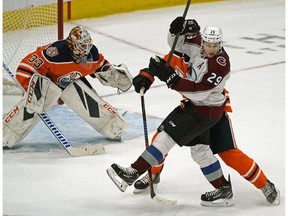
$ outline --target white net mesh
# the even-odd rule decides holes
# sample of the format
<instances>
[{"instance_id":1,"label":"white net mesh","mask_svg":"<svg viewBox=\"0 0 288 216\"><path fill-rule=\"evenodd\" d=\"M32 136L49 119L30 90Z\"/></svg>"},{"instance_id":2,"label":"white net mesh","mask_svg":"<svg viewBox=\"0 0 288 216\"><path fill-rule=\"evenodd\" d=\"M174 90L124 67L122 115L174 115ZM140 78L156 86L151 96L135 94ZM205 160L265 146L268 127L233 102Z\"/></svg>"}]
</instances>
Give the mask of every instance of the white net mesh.
<instances>
[{"instance_id":1,"label":"white net mesh","mask_svg":"<svg viewBox=\"0 0 288 216\"><path fill-rule=\"evenodd\" d=\"M3 61L14 74L22 58L23 58L28 54L33 51L39 46L47 44L57 40L57 0L4 0L3 3ZM21 92L14 82L3 69L3 94L16 94Z\"/></svg>"}]
</instances>

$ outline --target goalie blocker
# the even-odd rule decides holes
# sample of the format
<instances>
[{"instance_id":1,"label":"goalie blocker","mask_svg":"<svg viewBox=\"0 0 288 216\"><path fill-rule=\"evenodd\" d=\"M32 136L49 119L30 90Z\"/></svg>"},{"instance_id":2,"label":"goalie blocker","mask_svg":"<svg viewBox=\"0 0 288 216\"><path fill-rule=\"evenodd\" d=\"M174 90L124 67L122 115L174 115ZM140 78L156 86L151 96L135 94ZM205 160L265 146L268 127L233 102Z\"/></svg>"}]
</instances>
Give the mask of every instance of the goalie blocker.
<instances>
[{"instance_id":1,"label":"goalie blocker","mask_svg":"<svg viewBox=\"0 0 288 216\"><path fill-rule=\"evenodd\" d=\"M103 135L111 139L120 139L122 135L124 129L127 125L126 120L122 116L118 114L117 110L108 103L98 96L95 90L88 87L84 82L79 79L64 89L62 93L61 98L70 108L82 118L91 126L97 131ZM73 98L73 100L70 99Z\"/></svg>"}]
</instances>

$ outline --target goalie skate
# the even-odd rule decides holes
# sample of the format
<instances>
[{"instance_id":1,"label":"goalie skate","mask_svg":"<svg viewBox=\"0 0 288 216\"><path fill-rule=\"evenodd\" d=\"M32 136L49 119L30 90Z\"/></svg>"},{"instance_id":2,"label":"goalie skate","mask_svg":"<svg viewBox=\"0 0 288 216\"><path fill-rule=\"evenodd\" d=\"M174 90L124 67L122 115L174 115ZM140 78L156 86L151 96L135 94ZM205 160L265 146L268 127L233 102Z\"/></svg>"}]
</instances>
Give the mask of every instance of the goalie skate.
<instances>
[{"instance_id":1,"label":"goalie skate","mask_svg":"<svg viewBox=\"0 0 288 216\"><path fill-rule=\"evenodd\" d=\"M230 175L228 178L229 184L218 188L213 191L209 192L205 192L207 193L201 195L201 205L205 206L216 207L222 207L234 205L234 201L232 199L233 195L231 183L230 179Z\"/></svg>"}]
</instances>

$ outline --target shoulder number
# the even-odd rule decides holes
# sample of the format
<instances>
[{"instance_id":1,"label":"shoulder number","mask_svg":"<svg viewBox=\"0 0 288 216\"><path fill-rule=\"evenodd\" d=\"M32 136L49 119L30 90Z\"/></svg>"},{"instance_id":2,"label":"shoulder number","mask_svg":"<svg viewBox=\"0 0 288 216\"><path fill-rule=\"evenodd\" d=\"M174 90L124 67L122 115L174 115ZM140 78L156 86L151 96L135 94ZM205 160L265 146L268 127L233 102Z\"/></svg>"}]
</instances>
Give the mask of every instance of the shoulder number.
<instances>
[{"instance_id":1,"label":"shoulder number","mask_svg":"<svg viewBox=\"0 0 288 216\"><path fill-rule=\"evenodd\" d=\"M39 55L33 54L31 58L30 58L27 60L31 63L33 63L34 67L38 69L39 67L40 69L41 65L45 62L40 58L37 56Z\"/></svg>"}]
</instances>

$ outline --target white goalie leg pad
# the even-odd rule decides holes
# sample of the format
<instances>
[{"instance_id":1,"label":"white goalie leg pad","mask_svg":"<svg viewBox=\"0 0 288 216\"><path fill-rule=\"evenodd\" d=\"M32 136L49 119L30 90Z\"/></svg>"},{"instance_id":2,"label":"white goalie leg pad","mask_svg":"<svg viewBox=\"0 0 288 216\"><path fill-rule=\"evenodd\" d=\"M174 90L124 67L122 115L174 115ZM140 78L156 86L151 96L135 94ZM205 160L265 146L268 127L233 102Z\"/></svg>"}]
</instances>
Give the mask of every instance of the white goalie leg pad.
<instances>
[{"instance_id":1,"label":"white goalie leg pad","mask_svg":"<svg viewBox=\"0 0 288 216\"><path fill-rule=\"evenodd\" d=\"M17 103L4 118L3 121L3 146L7 146L7 147L11 148L21 142L28 134L34 127L40 119L38 115L35 113L29 113L25 107L24 108L25 98L23 97L20 102Z\"/></svg>"},{"instance_id":2,"label":"white goalie leg pad","mask_svg":"<svg viewBox=\"0 0 288 216\"><path fill-rule=\"evenodd\" d=\"M53 105L55 105L57 100L60 96L62 92L62 90L49 79L38 74L34 74L31 78L29 84L28 89L25 95L26 100L25 105L27 109L37 113L47 112Z\"/></svg>"},{"instance_id":3,"label":"white goalie leg pad","mask_svg":"<svg viewBox=\"0 0 288 216\"><path fill-rule=\"evenodd\" d=\"M101 98L98 95L94 90L90 89L82 80L78 80L73 83L69 84L62 92L61 98L68 106L98 132L111 139L117 139L121 138L124 129L127 125L126 120L117 112L118 111Z\"/></svg>"},{"instance_id":4,"label":"white goalie leg pad","mask_svg":"<svg viewBox=\"0 0 288 216\"><path fill-rule=\"evenodd\" d=\"M105 70L105 67L104 70L106 71L94 73L96 76L103 85L108 86L114 87L119 89L124 92L129 90L131 88L132 84L132 76L129 72L127 67L123 64L121 64L117 66L115 65L107 65L108 69Z\"/></svg>"}]
</instances>

